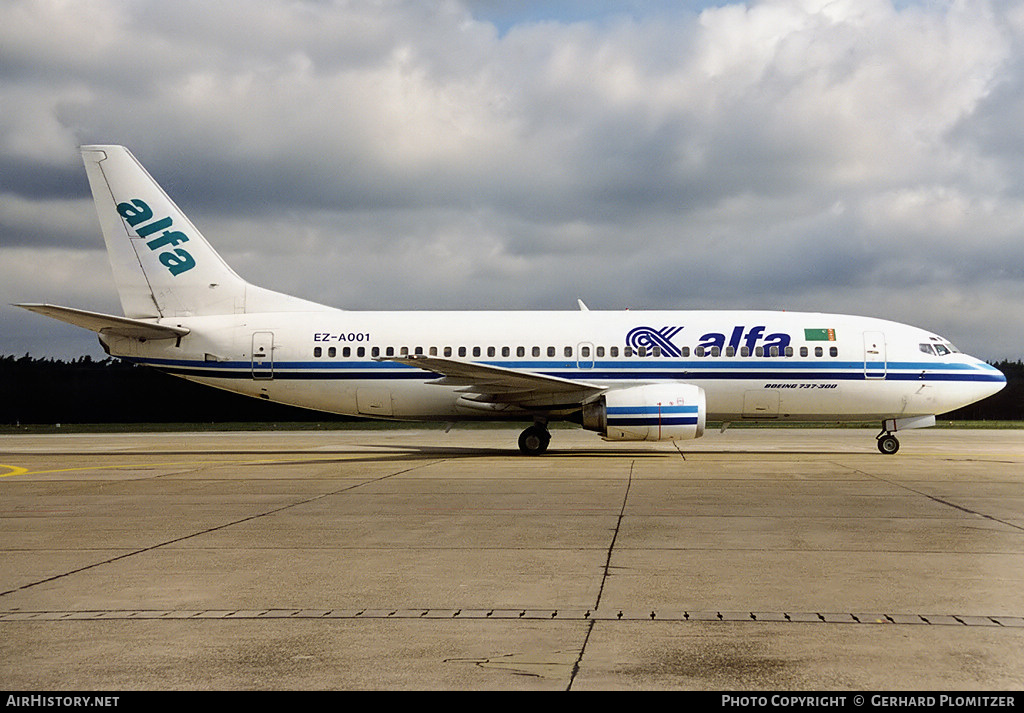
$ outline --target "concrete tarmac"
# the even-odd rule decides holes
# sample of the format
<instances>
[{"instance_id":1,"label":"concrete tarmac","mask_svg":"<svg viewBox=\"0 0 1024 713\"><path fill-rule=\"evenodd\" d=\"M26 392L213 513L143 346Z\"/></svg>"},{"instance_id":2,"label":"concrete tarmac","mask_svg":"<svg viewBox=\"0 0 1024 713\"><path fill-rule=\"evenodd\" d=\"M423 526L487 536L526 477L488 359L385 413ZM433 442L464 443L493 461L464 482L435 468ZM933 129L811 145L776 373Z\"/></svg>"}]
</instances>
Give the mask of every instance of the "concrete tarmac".
<instances>
[{"instance_id":1,"label":"concrete tarmac","mask_svg":"<svg viewBox=\"0 0 1024 713\"><path fill-rule=\"evenodd\" d=\"M0 683L7 690L405 689L1016 690L1024 688L1024 436L1020 430L932 430L901 432L902 449L895 457L878 454L872 430L736 429L683 443L606 443L587 431L555 429L550 452L538 458L518 455L515 428L386 430L35 436L0 436Z\"/></svg>"}]
</instances>

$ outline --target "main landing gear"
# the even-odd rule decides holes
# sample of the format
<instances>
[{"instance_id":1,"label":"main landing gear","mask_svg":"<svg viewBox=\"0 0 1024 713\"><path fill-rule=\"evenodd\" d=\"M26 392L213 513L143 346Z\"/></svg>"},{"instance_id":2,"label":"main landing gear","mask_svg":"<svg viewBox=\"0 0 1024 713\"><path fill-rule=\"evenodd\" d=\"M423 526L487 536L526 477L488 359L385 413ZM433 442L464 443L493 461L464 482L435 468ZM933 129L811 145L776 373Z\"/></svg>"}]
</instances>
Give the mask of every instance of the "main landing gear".
<instances>
[{"instance_id":1,"label":"main landing gear","mask_svg":"<svg viewBox=\"0 0 1024 713\"><path fill-rule=\"evenodd\" d=\"M523 431L520 436L518 442L520 450L527 455L539 455L545 452L549 444L551 436L544 423L538 422Z\"/></svg>"},{"instance_id":2,"label":"main landing gear","mask_svg":"<svg viewBox=\"0 0 1024 713\"><path fill-rule=\"evenodd\" d=\"M900 444L897 438L890 432L884 430L876 437L878 450L883 454L888 455L895 454L899 449Z\"/></svg>"}]
</instances>

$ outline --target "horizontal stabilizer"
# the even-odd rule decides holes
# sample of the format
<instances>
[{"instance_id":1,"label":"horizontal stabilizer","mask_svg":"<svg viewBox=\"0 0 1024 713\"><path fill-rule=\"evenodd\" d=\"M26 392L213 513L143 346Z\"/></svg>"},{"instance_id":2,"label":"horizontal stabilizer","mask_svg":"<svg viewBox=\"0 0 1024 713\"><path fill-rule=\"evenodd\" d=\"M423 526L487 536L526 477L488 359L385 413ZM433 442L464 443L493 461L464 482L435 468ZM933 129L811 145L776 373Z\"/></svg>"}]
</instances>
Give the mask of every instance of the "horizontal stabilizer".
<instances>
[{"instance_id":1,"label":"horizontal stabilizer","mask_svg":"<svg viewBox=\"0 0 1024 713\"><path fill-rule=\"evenodd\" d=\"M30 311L99 333L141 339L164 339L179 338L189 333L189 328L158 324L157 323L55 305L23 303L14 305Z\"/></svg>"}]
</instances>

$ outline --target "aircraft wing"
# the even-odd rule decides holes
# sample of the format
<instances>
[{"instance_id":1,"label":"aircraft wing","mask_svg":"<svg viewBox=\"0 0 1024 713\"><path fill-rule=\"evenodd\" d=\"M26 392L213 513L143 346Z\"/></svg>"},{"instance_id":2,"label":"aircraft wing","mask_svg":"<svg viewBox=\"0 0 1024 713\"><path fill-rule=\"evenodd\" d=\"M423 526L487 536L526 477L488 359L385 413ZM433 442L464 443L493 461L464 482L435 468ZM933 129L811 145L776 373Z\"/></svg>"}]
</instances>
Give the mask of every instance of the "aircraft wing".
<instances>
[{"instance_id":1,"label":"aircraft wing","mask_svg":"<svg viewBox=\"0 0 1024 713\"><path fill-rule=\"evenodd\" d=\"M22 303L15 306L103 334L109 334L133 338L152 339L160 339L179 338L189 333L188 328L160 324L130 318L47 304Z\"/></svg>"},{"instance_id":2,"label":"aircraft wing","mask_svg":"<svg viewBox=\"0 0 1024 713\"><path fill-rule=\"evenodd\" d=\"M441 375L440 379L429 382L436 385L457 386L467 400L479 403L507 404L529 408L555 409L575 406L606 391L606 387L585 382L476 362L416 354L379 359L417 367Z\"/></svg>"}]
</instances>

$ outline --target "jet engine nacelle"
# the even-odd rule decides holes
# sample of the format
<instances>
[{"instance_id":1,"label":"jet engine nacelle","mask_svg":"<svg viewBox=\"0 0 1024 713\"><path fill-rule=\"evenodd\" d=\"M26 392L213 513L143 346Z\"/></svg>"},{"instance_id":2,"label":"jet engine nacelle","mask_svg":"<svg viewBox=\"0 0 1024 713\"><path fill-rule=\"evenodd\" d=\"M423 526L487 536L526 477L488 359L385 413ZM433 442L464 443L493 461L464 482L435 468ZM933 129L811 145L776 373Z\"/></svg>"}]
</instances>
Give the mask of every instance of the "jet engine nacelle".
<instances>
[{"instance_id":1,"label":"jet engine nacelle","mask_svg":"<svg viewBox=\"0 0 1024 713\"><path fill-rule=\"evenodd\" d=\"M609 440L678 440L700 438L704 433L706 414L706 401L704 389L690 384L651 384L611 390L583 406L582 424L585 429L596 431Z\"/></svg>"}]
</instances>

